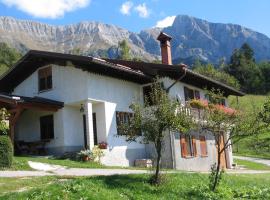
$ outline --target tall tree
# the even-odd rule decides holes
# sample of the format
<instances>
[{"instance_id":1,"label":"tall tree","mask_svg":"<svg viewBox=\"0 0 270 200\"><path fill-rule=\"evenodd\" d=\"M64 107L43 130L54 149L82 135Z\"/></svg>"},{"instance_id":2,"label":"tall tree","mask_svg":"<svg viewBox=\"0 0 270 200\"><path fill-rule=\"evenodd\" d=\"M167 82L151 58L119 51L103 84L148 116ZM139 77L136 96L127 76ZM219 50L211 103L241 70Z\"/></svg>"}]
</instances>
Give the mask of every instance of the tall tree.
<instances>
[{"instance_id":1,"label":"tall tree","mask_svg":"<svg viewBox=\"0 0 270 200\"><path fill-rule=\"evenodd\" d=\"M122 125L123 132L122 130L123 135L127 136L127 141L135 141L141 135L137 133L140 131L143 133L143 142L147 144L149 143L154 144L157 156L156 161L156 170L151 182L154 184L158 184L160 180L160 172L161 154L164 144L164 138L170 136L170 131L174 131L183 133L187 133L193 126L193 122L190 116L188 116L184 109L179 109L179 103L175 100L170 98L166 91L162 88L161 84L157 80L152 85L150 94L146 97L146 101L145 105L138 103L132 103L131 108L134 113L133 118L127 123Z\"/></svg>"},{"instance_id":2,"label":"tall tree","mask_svg":"<svg viewBox=\"0 0 270 200\"><path fill-rule=\"evenodd\" d=\"M131 60L130 48L128 44L127 40L122 40L124 41L119 42L118 47L118 58L124 60Z\"/></svg>"},{"instance_id":3,"label":"tall tree","mask_svg":"<svg viewBox=\"0 0 270 200\"><path fill-rule=\"evenodd\" d=\"M11 48L5 43L0 43L0 74L4 73L7 70L15 63L20 59L22 55L15 49Z\"/></svg>"},{"instance_id":4,"label":"tall tree","mask_svg":"<svg viewBox=\"0 0 270 200\"><path fill-rule=\"evenodd\" d=\"M261 87L263 80L261 72L259 68L255 62L254 53L250 46L246 43L245 44L244 43L240 49L238 49L234 50L234 51L229 64L226 68L225 66L225 71L236 78L239 82L242 88L245 92L252 93L260 93L261 91Z\"/></svg>"}]
</instances>

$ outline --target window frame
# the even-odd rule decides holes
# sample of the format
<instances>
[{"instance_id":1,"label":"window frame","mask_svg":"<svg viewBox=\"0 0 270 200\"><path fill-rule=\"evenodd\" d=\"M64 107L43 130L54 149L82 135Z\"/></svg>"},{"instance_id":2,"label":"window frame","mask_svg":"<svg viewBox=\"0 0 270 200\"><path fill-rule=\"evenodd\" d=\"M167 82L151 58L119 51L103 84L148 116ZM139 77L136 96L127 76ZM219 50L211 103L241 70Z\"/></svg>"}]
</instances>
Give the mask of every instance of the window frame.
<instances>
[{"instance_id":1,"label":"window frame","mask_svg":"<svg viewBox=\"0 0 270 200\"><path fill-rule=\"evenodd\" d=\"M52 70L52 66L45 66L47 67L43 67L38 70L38 92L40 93L52 90L53 88L53 83ZM42 87L41 88L41 84L42 78L44 82L44 86Z\"/></svg>"},{"instance_id":2,"label":"window frame","mask_svg":"<svg viewBox=\"0 0 270 200\"><path fill-rule=\"evenodd\" d=\"M55 138L54 127L54 116L52 113L51 115L47 115L43 116L40 117L40 139L43 140L53 140ZM46 130L43 129L45 128Z\"/></svg>"}]
</instances>

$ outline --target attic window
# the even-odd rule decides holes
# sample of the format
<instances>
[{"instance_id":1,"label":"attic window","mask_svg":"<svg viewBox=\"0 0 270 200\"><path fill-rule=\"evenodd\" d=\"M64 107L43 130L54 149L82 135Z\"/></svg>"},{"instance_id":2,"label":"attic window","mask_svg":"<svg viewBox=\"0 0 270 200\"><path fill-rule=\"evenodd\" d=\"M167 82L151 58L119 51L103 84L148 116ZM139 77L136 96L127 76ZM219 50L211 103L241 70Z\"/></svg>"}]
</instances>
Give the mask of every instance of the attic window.
<instances>
[{"instance_id":1,"label":"attic window","mask_svg":"<svg viewBox=\"0 0 270 200\"><path fill-rule=\"evenodd\" d=\"M38 71L39 83L39 92L40 92L52 89L52 68L51 66L49 67L43 68Z\"/></svg>"}]
</instances>

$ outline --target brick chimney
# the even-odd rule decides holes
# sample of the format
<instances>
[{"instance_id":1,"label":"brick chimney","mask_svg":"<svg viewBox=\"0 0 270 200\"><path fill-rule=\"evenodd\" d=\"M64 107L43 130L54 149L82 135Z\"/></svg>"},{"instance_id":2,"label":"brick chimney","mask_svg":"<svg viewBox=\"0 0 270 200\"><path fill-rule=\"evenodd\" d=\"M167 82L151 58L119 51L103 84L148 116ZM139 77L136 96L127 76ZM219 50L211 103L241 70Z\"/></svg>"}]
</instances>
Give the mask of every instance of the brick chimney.
<instances>
[{"instance_id":1,"label":"brick chimney","mask_svg":"<svg viewBox=\"0 0 270 200\"><path fill-rule=\"evenodd\" d=\"M171 40L173 38L168 35L162 32L161 32L157 39L158 40L160 41L161 48L162 64L172 65L171 46L170 42Z\"/></svg>"}]
</instances>

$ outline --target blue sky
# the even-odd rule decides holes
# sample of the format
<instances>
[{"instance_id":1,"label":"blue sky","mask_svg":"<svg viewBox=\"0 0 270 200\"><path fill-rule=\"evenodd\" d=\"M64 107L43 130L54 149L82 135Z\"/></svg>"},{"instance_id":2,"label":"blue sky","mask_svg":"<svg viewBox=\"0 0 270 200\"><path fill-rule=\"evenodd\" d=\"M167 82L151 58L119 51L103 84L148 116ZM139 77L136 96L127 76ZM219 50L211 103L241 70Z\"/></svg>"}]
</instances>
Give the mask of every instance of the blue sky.
<instances>
[{"instance_id":1,"label":"blue sky","mask_svg":"<svg viewBox=\"0 0 270 200\"><path fill-rule=\"evenodd\" d=\"M128 0L130 1L122 0L0 0L0 16L12 16L21 19L29 19L43 22L51 24L59 24L61 25L75 23L82 21L98 21L119 26L135 32L158 25L163 26L170 25L173 20L173 16L180 14L185 14L207 20L213 22L231 23L240 24L270 36L270 0ZM168 18L164 20L167 16Z\"/></svg>"}]
</instances>

